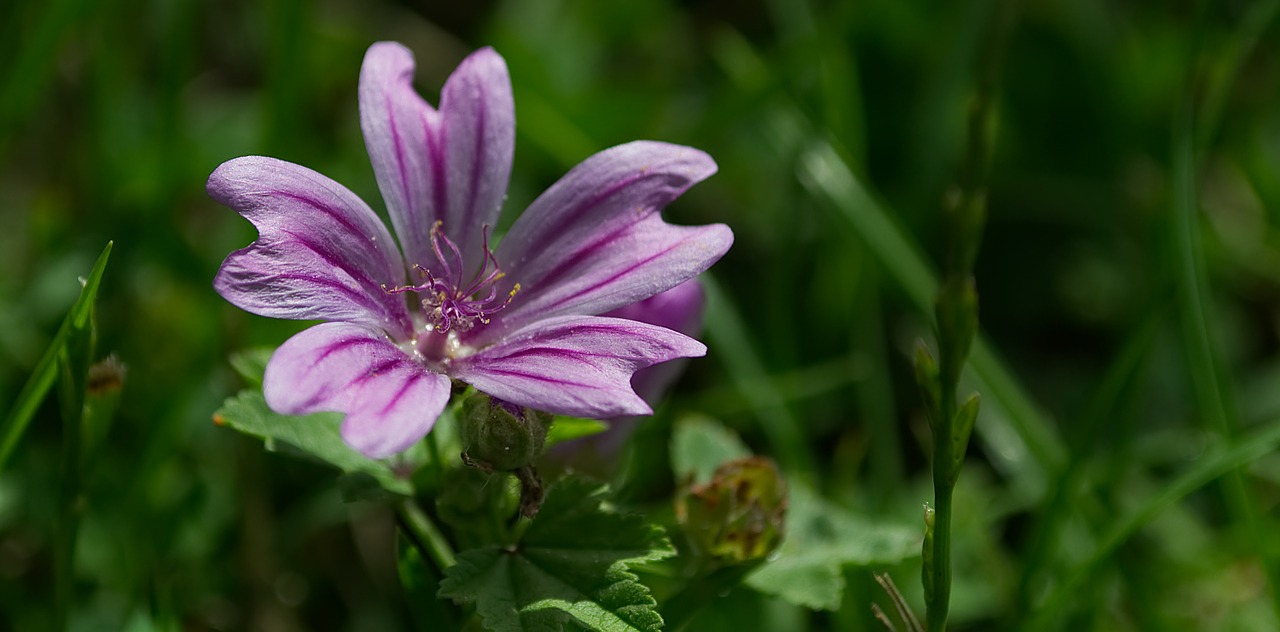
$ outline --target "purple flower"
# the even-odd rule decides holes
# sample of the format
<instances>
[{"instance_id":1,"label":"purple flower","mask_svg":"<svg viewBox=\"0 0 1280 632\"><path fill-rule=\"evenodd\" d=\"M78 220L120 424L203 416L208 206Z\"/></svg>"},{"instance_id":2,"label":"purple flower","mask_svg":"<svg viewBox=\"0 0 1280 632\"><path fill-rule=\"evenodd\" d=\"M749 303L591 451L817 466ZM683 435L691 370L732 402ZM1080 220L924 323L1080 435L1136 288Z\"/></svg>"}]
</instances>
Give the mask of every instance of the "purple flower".
<instances>
[{"instance_id":1,"label":"purple flower","mask_svg":"<svg viewBox=\"0 0 1280 632\"><path fill-rule=\"evenodd\" d=\"M371 161L401 248L368 205L340 184L304 167L266 157L241 157L222 164L208 179L209 195L248 218L259 230L259 240L227 256L213 284L222 297L247 311L269 317L326 321L288 339L271 358L263 383L267 403L282 414L342 411L344 439L367 456L384 457L403 450L426 435L449 399L452 379L463 381L504 402L560 414L600 418L652 413L629 384L634 371L670 359L704 355L706 346L668 328L600 315L666 291L701 273L729 249L733 233L724 225L688 227L665 224L658 211L688 188L717 170L713 159L697 149L641 140L590 156L533 202L494 249L491 239L508 183L514 142L514 116L509 77L503 58L487 47L467 57L446 82L436 110L412 89L413 59L406 47L378 42L365 55L359 89L361 123Z\"/></svg>"}]
</instances>

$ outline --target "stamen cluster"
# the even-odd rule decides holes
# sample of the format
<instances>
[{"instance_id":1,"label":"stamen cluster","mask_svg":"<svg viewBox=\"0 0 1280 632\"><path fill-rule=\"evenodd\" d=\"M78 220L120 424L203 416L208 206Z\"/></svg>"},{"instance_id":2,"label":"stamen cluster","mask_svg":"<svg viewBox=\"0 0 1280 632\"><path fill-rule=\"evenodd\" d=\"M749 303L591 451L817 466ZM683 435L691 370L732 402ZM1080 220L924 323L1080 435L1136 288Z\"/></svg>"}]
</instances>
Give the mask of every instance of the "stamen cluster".
<instances>
[{"instance_id":1,"label":"stamen cluster","mask_svg":"<svg viewBox=\"0 0 1280 632\"><path fill-rule=\"evenodd\" d=\"M490 315L508 306L521 287L516 283L505 299L498 303L497 282L505 276L488 242L488 226L484 230L484 258L480 268L469 282L463 283L464 259L456 245L442 230L443 221L435 221L430 232L432 248L440 267L440 277L419 264L413 268L425 277L425 281L418 285L386 289L391 293L415 292L423 295L421 303L432 331L443 334L453 330L465 332L471 329L476 321L488 325Z\"/></svg>"}]
</instances>

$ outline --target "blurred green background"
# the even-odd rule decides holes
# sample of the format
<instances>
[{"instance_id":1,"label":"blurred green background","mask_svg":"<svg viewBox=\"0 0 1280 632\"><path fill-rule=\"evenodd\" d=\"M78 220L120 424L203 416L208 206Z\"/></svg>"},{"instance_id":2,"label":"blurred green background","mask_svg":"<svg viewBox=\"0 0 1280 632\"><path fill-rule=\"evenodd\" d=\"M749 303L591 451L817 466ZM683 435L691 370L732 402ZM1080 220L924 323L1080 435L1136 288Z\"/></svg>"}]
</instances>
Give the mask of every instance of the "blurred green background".
<instances>
[{"instance_id":1,"label":"blurred green background","mask_svg":"<svg viewBox=\"0 0 1280 632\"><path fill-rule=\"evenodd\" d=\"M957 496L953 621L957 629L1017 629L1039 610L1048 629L1276 629L1277 590L1266 578L1279 552L1280 459L1268 453L1229 480L1182 488L1183 477L1233 437L1275 430L1280 409L1280 3L1266 0L1208 2L807 0L495 1L459 3L372 1L9 0L0 5L0 407L8 409L80 289L78 283L108 240L116 242L97 306L99 345L129 369L120 411L86 486L71 629L302 630L409 629L394 570L389 515L375 504L342 504L331 470L261 450L261 444L211 424L211 413L241 385L226 361L236 349L278 344L302 325L256 318L226 304L210 287L221 258L255 238L250 224L206 198L203 182L220 161L260 153L306 165L347 185L382 212L359 129L355 88L364 49L375 40L398 39L417 53L417 84L431 102L456 62L478 46L493 45L508 61L516 94L517 144L506 222L575 163L601 149L641 137L693 145L715 156L721 172L671 205L665 216L677 223L727 222L738 239L709 281L708 357L695 362L643 436L659 448L675 414L702 412L730 424L797 481L810 481L850 512L914 524L930 494L924 449L928 440L909 363L916 339L931 339L927 271L941 249L942 210L966 164L967 115L983 73L996 77L988 226L976 273L990 353L968 386L983 391L984 411ZM60 423L51 397L0 479L0 629L40 630L49 620ZM868 604L885 601L866 571L850 571L843 609L817 614L765 599L734 602L738 615L782 629L876 630ZM672 483L660 448L633 463L629 492L640 507L669 496ZM889 568L919 609L918 571ZM1146 508L1150 518L1126 528L1124 521Z\"/></svg>"}]
</instances>

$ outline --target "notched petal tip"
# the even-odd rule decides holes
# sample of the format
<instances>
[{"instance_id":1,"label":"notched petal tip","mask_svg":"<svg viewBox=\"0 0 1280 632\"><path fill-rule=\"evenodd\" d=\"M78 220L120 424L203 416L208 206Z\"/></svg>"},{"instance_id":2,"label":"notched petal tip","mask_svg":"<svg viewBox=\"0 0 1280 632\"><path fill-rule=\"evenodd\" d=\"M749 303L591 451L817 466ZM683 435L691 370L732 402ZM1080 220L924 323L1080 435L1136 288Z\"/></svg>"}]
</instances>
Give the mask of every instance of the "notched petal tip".
<instances>
[{"instance_id":1,"label":"notched petal tip","mask_svg":"<svg viewBox=\"0 0 1280 632\"><path fill-rule=\"evenodd\" d=\"M396 335L406 335L412 326L407 306L401 298L388 295L381 287L403 281L403 261L386 228L374 212L351 191L324 176L302 166L267 157L252 156L226 161L212 173L206 187L212 198L240 214L259 230L255 242L226 256L214 280L214 288L228 301L252 313L275 318L333 320L362 323L384 329Z\"/></svg>"},{"instance_id":2,"label":"notched petal tip","mask_svg":"<svg viewBox=\"0 0 1280 632\"><path fill-rule=\"evenodd\" d=\"M485 74L499 72L504 76L508 74L507 65L504 58L492 47L486 46L474 51L462 60L453 72L454 75L469 75L479 73Z\"/></svg>"},{"instance_id":3,"label":"notched petal tip","mask_svg":"<svg viewBox=\"0 0 1280 632\"><path fill-rule=\"evenodd\" d=\"M639 140L616 146L601 153L613 153L612 159L623 161L634 161L643 170L659 168L668 173L687 178L691 184L699 182L718 172L718 165L710 155L697 148L660 141L646 140Z\"/></svg>"},{"instance_id":4,"label":"notched petal tip","mask_svg":"<svg viewBox=\"0 0 1280 632\"><path fill-rule=\"evenodd\" d=\"M411 50L397 42L384 41L375 43L369 47L363 60L359 78L358 97L362 123L366 126L374 122L369 119L381 108L380 102L389 94L395 94L400 84L404 84L412 98L420 99L412 88L412 82L416 65L415 58Z\"/></svg>"},{"instance_id":5,"label":"notched petal tip","mask_svg":"<svg viewBox=\"0 0 1280 632\"><path fill-rule=\"evenodd\" d=\"M414 56L411 50L399 42L389 41L379 41L371 45L367 50L362 63L362 75L370 71L382 71L395 72L407 67L411 68L414 64Z\"/></svg>"},{"instance_id":6,"label":"notched petal tip","mask_svg":"<svg viewBox=\"0 0 1280 632\"><path fill-rule=\"evenodd\" d=\"M664 343L667 347L665 356L646 365L651 366L676 359L704 357L708 350L707 346L702 342L683 333L660 326L654 326L655 329L662 330L665 335Z\"/></svg>"},{"instance_id":7,"label":"notched petal tip","mask_svg":"<svg viewBox=\"0 0 1280 632\"><path fill-rule=\"evenodd\" d=\"M454 99L460 97L459 90L474 92L471 96L464 98L468 108L482 107L505 119L498 124L514 127L514 109L511 84L508 68L504 58L492 49L488 48L475 51L462 60L448 78L442 90L442 98L447 99L449 94L455 93ZM503 132L513 134L514 129Z\"/></svg>"},{"instance_id":8,"label":"notched petal tip","mask_svg":"<svg viewBox=\"0 0 1280 632\"><path fill-rule=\"evenodd\" d=\"M359 94L360 119L366 146L393 225L409 263L433 267L429 228L436 221L443 221L446 230L462 249L467 269L479 265L479 257L472 254L480 249L482 225L495 225L507 185L514 146L514 108L506 62L494 49L481 49L464 58L446 80L436 107L413 87L416 66L413 54L400 44L379 41L368 49L361 72Z\"/></svg>"},{"instance_id":9,"label":"notched petal tip","mask_svg":"<svg viewBox=\"0 0 1280 632\"><path fill-rule=\"evenodd\" d=\"M220 203L229 206L233 206L233 202L237 197L236 193L244 187L237 185L262 172L273 159L261 156L252 155L233 158L220 164L210 175L206 183L206 192L211 198Z\"/></svg>"},{"instance_id":10,"label":"notched petal tip","mask_svg":"<svg viewBox=\"0 0 1280 632\"><path fill-rule=\"evenodd\" d=\"M714 254L714 256L707 265L708 268L725 255L732 246L735 240L735 236L731 228L726 224L714 224L706 225L707 233L705 236L705 242L707 246Z\"/></svg>"},{"instance_id":11,"label":"notched petal tip","mask_svg":"<svg viewBox=\"0 0 1280 632\"><path fill-rule=\"evenodd\" d=\"M716 172L718 166L708 154L695 148L656 141L636 141L604 150L580 164L538 198L510 229L497 249L498 260L511 263L512 274L531 290L482 335L485 343L546 317L575 314L598 314L642 300L700 274L723 255L733 243L732 233L725 225L679 226L663 222L661 211L694 184Z\"/></svg>"},{"instance_id":12,"label":"notched petal tip","mask_svg":"<svg viewBox=\"0 0 1280 632\"><path fill-rule=\"evenodd\" d=\"M496 124L504 127L500 133L504 136L514 136L514 107L510 77L505 59L492 48L482 48L465 57L449 76L442 90L442 102L454 98L461 98L468 110L481 109L501 118ZM468 111L466 117L472 117L476 112ZM471 93L465 97L462 93Z\"/></svg>"}]
</instances>

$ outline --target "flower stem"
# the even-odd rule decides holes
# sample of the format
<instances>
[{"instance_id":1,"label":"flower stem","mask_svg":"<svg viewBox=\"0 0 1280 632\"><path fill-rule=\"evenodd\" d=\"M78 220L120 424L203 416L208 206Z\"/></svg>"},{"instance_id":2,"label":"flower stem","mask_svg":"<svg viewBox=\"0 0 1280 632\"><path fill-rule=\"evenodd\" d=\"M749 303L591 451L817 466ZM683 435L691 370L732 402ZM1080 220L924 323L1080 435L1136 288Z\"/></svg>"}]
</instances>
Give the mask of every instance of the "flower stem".
<instances>
[{"instance_id":1,"label":"flower stem","mask_svg":"<svg viewBox=\"0 0 1280 632\"><path fill-rule=\"evenodd\" d=\"M439 570L443 571L457 563L452 547L444 535L425 512L412 499L401 502L396 508L397 523L424 556L432 561Z\"/></svg>"},{"instance_id":2,"label":"flower stem","mask_svg":"<svg viewBox=\"0 0 1280 632\"><path fill-rule=\"evenodd\" d=\"M934 437L933 473L934 479L934 503L926 525L927 534L925 544L929 549L925 555L928 561L923 570L926 589L927 623L929 632L939 632L946 629L951 589L950 539L952 516L952 500L955 478L951 473L959 468L952 467L955 458L948 423L937 424L939 430L946 428L942 433L935 430ZM948 407L944 405L942 413L946 414Z\"/></svg>"},{"instance_id":3,"label":"flower stem","mask_svg":"<svg viewBox=\"0 0 1280 632\"><path fill-rule=\"evenodd\" d=\"M947 239L942 278L935 304L938 332L938 363L934 365L925 348L917 354L918 380L925 389L933 437L932 469L934 488L934 505L926 514L923 575L927 613L927 630L940 632L946 629L951 594L951 529L954 491L980 403L976 393L958 404L957 394L961 373L978 332L978 298L973 272L986 218L986 182L994 135L996 89L1005 42L1012 27L1016 0L1003 0L993 5L985 44L978 59L977 82L969 113L966 152L955 193L947 207Z\"/></svg>"},{"instance_id":4,"label":"flower stem","mask_svg":"<svg viewBox=\"0 0 1280 632\"><path fill-rule=\"evenodd\" d=\"M435 433L428 433L425 439L429 457L434 474L434 481L438 484L444 479L444 465L437 438Z\"/></svg>"}]
</instances>

